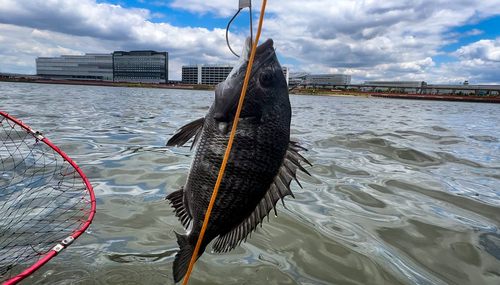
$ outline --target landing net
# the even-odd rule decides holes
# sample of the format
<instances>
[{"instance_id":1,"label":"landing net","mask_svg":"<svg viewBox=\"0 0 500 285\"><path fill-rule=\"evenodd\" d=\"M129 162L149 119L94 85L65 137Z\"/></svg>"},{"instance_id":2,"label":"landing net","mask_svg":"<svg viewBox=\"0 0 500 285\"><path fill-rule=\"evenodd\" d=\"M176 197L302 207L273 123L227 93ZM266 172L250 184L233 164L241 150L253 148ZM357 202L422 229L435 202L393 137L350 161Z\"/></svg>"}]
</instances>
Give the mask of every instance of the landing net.
<instances>
[{"instance_id":1,"label":"landing net","mask_svg":"<svg viewBox=\"0 0 500 285\"><path fill-rule=\"evenodd\" d=\"M93 218L95 211L95 199L92 187L83 173L73 161L38 132L34 131L20 121L5 113L0 110L0 283L9 284L14 284L28 276L69 245L87 229ZM13 271L18 273L25 269L25 271L17 275Z\"/></svg>"}]
</instances>

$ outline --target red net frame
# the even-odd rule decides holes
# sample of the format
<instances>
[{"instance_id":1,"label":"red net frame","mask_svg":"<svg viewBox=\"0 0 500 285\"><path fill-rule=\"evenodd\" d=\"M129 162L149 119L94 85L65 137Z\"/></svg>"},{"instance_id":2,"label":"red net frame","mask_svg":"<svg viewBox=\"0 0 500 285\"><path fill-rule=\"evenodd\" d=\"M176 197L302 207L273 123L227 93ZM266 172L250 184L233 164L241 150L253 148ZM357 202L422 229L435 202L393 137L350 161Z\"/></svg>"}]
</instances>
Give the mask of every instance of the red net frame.
<instances>
[{"instance_id":1,"label":"red net frame","mask_svg":"<svg viewBox=\"0 0 500 285\"><path fill-rule=\"evenodd\" d=\"M40 133L33 130L19 120L0 110L0 281L5 285L15 284L29 276L83 234L90 225L95 214L96 204L95 197L92 186L80 168L65 154ZM16 276L11 272L17 268L23 267L31 266Z\"/></svg>"}]
</instances>

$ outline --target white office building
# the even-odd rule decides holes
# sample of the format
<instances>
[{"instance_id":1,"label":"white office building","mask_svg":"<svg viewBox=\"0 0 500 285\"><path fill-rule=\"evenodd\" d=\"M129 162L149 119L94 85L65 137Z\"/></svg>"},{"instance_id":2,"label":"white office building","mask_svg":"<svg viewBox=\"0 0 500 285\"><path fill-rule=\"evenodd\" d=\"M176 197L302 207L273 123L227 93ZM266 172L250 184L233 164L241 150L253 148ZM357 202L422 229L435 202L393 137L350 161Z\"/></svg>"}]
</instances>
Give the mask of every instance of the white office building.
<instances>
[{"instance_id":1,"label":"white office building","mask_svg":"<svg viewBox=\"0 0 500 285\"><path fill-rule=\"evenodd\" d=\"M445 94L466 95L476 94L479 95L498 95L500 90L500 85L469 85L466 80L467 84L455 84L457 85L449 84L430 84L426 85L427 88L423 90L422 94L439 95Z\"/></svg>"},{"instance_id":2,"label":"white office building","mask_svg":"<svg viewBox=\"0 0 500 285\"><path fill-rule=\"evenodd\" d=\"M350 75L340 74L308 74L305 79L305 83L312 85L317 85L332 86L332 87L340 85L349 85L351 82L351 77Z\"/></svg>"},{"instance_id":3,"label":"white office building","mask_svg":"<svg viewBox=\"0 0 500 285\"><path fill-rule=\"evenodd\" d=\"M197 84L216 85L221 82L225 80L233 68L235 66L228 64L200 64L196 65L192 65L182 66L182 83L187 84ZM289 70L288 67L283 67L283 70L286 81L288 83Z\"/></svg>"},{"instance_id":4,"label":"white office building","mask_svg":"<svg viewBox=\"0 0 500 285\"><path fill-rule=\"evenodd\" d=\"M233 66L228 64L199 64L195 65L182 66L182 83L187 84L200 84L215 85L225 80L233 68Z\"/></svg>"},{"instance_id":5,"label":"white office building","mask_svg":"<svg viewBox=\"0 0 500 285\"><path fill-rule=\"evenodd\" d=\"M43 78L59 79L66 80L79 80L102 81L113 81L113 63L112 54L88 53L84 55L63 55L59 57L40 57L36 58L36 67L37 75Z\"/></svg>"},{"instance_id":6,"label":"white office building","mask_svg":"<svg viewBox=\"0 0 500 285\"><path fill-rule=\"evenodd\" d=\"M412 88L417 88L421 87L426 83L423 81L366 81L365 80L364 85L382 87L387 87Z\"/></svg>"}]
</instances>

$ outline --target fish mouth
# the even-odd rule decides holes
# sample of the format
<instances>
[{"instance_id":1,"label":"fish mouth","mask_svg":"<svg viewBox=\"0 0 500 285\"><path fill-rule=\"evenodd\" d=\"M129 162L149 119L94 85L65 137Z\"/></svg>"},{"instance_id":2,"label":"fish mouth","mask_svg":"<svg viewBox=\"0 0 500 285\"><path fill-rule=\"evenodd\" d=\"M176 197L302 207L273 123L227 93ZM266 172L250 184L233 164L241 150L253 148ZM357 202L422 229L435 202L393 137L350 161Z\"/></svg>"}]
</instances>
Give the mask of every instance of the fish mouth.
<instances>
[{"instance_id":1,"label":"fish mouth","mask_svg":"<svg viewBox=\"0 0 500 285\"><path fill-rule=\"evenodd\" d=\"M258 60L268 53L274 53L274 49L273 44L274 46L274 41L271 39L267 39L265 42L259 45L258 46L255 53L254 61ZM246 42L251 43L251 39L250 41L248 37ZM246 60L249 60L250 54L249 52L248 54L248 59ZM250 49L252 48L250 45Z\"/></svg>"},{"instance_id":2,"label":"fish mouth","mask_svg":"<svg viewBox=\"0 0 500 285\"><path fill-rule=\"evenodd\" d=\"M247 37L241 54L236 64L226 79L225 84L227 85L234 86L234 83L243 80L246 74L250 59L252 48L252 41L250 37ZM253 70L258 70L264 62L275 54L274 46L274 42L272 39L268 39L263 43L257 46L254 58L252 70L252 76L255 71Z\"/></svg>"},{"instance_id":3,"label":"fish mouth","mask_svg":"<svg viewBox=\"0 0 500 285\"><path fill-rule=\"evenodd\" d=\"M230 115L235 112L243 87L249 63L252 47L252 40L248 37L245 42L242 52L238 61L231 71L226 80L220 83L216 86L215 99L215 117L220 121L229 121ZM249 79L251 81L259 70L267 63L275 58L274 40L268 39L257 47L256 50Z\"/></svg>"},{"instance_id":4,"label":"fish mouth","mask_svg":"<svg viewBox=\"0 0 500 285\"><path fill-rule=\"evenodd\" d=\"M252 70L252 74L261 67L262 64L264 63L275 54L274 43L273 39L267 39L265 42L257 46L254 57L253 65ZM252 40L248 37L247 37L240 61L243 59L243 61L240 67L240 72L246 72L250 58L252 47Z\"/></svg>"},{"instance_id":5,"label":"fish mouth","mask_svg":"<svg viewBox=\"0 0 500 285\"><path fill-rule=\"evenodd\" d=\"M247 37L246 41L239 59L237 63L233 68L230 73L227 77L225 81L221 83L222 86L220 87L225 95L230 90L237 93L240 92L243 84L249 63L252 47L252 41L250 37ZM265 63L275 55L274 42L272 39L267 39L264 43L260 44L256 49L251 73L250 78L255 75L255 74L262 66Z\"/></svg>"}]
</instances>

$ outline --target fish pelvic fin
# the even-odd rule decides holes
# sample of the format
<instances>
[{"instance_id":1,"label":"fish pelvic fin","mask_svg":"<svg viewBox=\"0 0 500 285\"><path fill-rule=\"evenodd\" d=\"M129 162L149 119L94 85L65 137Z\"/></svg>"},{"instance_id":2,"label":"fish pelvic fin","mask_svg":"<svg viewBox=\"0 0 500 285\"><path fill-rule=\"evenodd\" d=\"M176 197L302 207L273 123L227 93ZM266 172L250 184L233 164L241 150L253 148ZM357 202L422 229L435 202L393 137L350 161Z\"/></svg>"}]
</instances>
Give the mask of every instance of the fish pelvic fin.
<instances>
[{"instance_id":1,"label":"fish pelvic fin","mask_svg":"<svg viewBox=\"0 0 500 285\"><path fill-rule=\"evenodd\" d=\"M212 245L213 251L217 253L230 251L240 244L242 241L246 241L248 235L257 228L260 223L261 225L266 215L269 221L269 214L272 209L277 216L276 203L281 199L284 207L284 198L289 195L294 197L290 187L291 181L295 180L302 189L302 187L297 178L296 173L298 169L309 175L309 173L301 164L302 161L310 165L312 164L298 152L306 149L302 147L296 142L290 141L284 160L273 182L264 196L250 216L246 218L243 222L227 233L218 237Z\"/></svg>"},{"instance_id":2,"label":"fish pelvic fin","mask_svg":"<svg viewBox=\"0 0 500 285\"><path fill-rule=\"evenodd\" d=\"M191 222L192 218L189 209L188 203L186 198L185 197L185 193L183 185L181 188L167 195L165 199L169 200L174 209L175 215L179 220L185 229L187 229L190 222Z\"/></svg>"},{"instance_id":3,"label":"fish pelvic fin","mask_svg":"<svg viewBox=\"0 0 500 285\"><path fill-rule=\"evenodd\" d=\"M167 142L166 146L181 146L187 143L194 135L194 140L192 144L190 149L192 150L196 144L202 131L205 120L205 118L200 118L181 127L177 133Z\"/></svg>"},{"instance_id":4,"label":"fish pelvic fin","mask_svg":"<svg viewBox=\"0 0 500 285\"><path fill-rule=\"evenodd\" d=\"M173 265L173 275L175 283L179 282L183 279L186 274L189 267L190 261L194 252L195 247L191 244L187 236L188 235L182 235L174 231L177 238L177 242L179 246L179 250L175 257Z\"/></svg>"}]
</instances>

